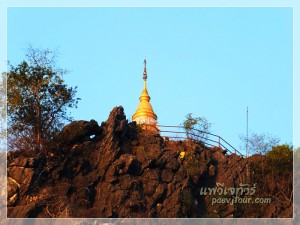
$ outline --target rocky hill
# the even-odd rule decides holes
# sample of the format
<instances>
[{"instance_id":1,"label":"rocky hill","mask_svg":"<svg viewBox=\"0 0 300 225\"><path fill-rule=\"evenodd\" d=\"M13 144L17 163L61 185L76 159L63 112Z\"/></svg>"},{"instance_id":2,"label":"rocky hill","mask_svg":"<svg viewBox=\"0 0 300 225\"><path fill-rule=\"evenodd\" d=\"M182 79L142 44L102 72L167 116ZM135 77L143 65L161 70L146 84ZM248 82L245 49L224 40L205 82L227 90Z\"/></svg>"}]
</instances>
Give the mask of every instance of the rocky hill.
<instances>
[{"instance_id":1,"label":"rocky hill","mask_svg":"<svg viewBox=\"0 0 300 225\"><path fill-rule=\"evenodd\" d=\"M257 156L246 159L235 154L227 155L218 147L209 148L194 140L174 141L166 139L157 134L142 131L133 123L128 123L122 107L115 107L110 114L108 119L99 126L96 121L75 121L66 126L54 141L55 147L45 155L35 153L13 152L8 153L8 217L12 218L29 217L55 217L62 218L79 217L118 218L157 217L161 218L182 217L292 217L292 203L286 199L277 196L259 192L259 187L252 183L252 172L251 167ZM270 198L271 202L259 203L243 203L241 199L249 198L254 199L259 197ZM181 152L187 152L182 160L178 157ZM238 195L231 193L240 190ZM244 183L251 186L243 186Z\"/></svg>"}]
</instances>

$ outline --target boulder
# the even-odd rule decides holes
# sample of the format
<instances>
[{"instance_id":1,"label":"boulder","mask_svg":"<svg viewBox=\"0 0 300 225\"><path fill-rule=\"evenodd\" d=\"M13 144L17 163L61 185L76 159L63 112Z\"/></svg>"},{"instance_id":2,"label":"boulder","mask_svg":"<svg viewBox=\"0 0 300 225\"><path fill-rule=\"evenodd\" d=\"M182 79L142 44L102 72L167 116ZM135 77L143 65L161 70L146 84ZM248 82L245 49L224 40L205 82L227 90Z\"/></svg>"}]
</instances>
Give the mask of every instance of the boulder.
<instances>
[{"instance_id":1,"label":"boulder","mask_svg":"<svg viewBox=\"0 0 300 225\"><path fill-rule=\"evenodd\" d=\"M19 199L20 195L20 185L17 181L10 177L8 177L7 184L7 196L8 200L7 203L8 206L12 206L12 205L16 204Z\"/></svg>"},{"instance_id":2,"label":"boulder","mask_svg":"<svg viewBox=\"0 0 300 225\"><path fill-rule=\"evenodd\" d=\"M80 120L78 121L74 121L63 128L63 129L57 137L56 136L55 143L58 145L56 146L62 150L64 150L69 149L76 144L81 143L82 143L91 139L91 136L96 135L96 136L101 134L101 129L98 125L98 124L95 120L87 121Z\"/></svg>"},{"instance_id":3,"label":"boulder","mask_svg":"<svg viewBox=\"0 0 300 225\"><path fill-rule=\"evenodd\" d=\"M162 169L161 177L162 181L164 181L166 183L170 183L172 180L174 176L174 174L172 170L167 168L163 170Z\"/></svg>"}]
</instances>

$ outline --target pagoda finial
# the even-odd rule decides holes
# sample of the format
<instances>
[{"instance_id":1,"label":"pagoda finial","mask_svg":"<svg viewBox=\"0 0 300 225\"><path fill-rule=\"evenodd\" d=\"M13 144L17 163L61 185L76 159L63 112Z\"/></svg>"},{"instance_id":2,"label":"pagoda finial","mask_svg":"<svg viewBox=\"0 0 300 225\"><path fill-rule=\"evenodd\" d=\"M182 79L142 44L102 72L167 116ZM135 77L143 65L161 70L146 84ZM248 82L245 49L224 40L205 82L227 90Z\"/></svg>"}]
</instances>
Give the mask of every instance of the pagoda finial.
<instances>
[{"instance_id":1,"label":"pagoda finial","mask_svg":"<svg viewBox=\"0 0 300 225\"><path fill-rule=\"evenodd\" d=\"M146 65L147 62L145 58L144 61L144 67L143 78L145 82L147 80L147 76Z\"/></svg>"}]
</instances>

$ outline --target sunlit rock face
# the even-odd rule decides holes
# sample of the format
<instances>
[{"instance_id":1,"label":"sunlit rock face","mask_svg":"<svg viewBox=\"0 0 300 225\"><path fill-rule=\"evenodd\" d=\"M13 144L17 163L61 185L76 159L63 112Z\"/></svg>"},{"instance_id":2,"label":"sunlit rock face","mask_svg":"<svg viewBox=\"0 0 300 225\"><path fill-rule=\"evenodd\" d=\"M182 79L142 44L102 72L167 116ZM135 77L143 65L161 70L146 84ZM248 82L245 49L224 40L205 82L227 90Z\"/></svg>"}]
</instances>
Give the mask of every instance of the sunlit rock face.
<instances>
[{"instance_id":1,"label":"sunlit rock face","mask_svg":"<svg viewBox=\"0 0 300 225\"><path fill-rule=\"evenodd\" d=\"M201 195L201 188L214 188L221 184L225 187L239 187L241 183L253 184L247 168L251 165L252 160L260 160L252 158L245 159L235 154L229 155L224 155L222 149L217 147L209 148L198 142L190 140L180 141L173 141L162 138L159 133L145 131L138 128L136 122L128 123L122 106L113 108L108 119L99 126L96 121L75 121L67 125L55 140L55 147L43 157L36 153L24 153L12 152L8 153L8 181L8 218L34 217L77 218L82 217L87 218L96 217L100 218L115 217L147 218L151 217L164 218L209 217L287 217L292 216L292 205L286 200L274 196L271 204L266 204L256 208L251 205L247 208L241 208L241 205L219 204L212 205L213 195ZM186 152L183 160L178 157L182 151Z\"/></svg>"}]
</instances>

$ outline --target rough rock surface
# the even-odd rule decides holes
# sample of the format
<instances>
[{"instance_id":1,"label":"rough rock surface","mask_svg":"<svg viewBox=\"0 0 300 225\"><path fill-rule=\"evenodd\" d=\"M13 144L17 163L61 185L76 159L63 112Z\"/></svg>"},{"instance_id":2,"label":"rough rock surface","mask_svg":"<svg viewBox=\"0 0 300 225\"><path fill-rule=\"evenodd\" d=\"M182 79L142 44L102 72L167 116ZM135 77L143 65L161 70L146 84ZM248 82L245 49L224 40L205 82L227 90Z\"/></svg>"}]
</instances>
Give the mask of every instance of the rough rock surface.
<instances>
[{"instance_id":1,"label":"rough rock surface","mask_svg":"<svg viewBox=\"0 0 300 225\"><path fill-rule=\"evenodd\" d=\"M225 156L220 148L215 147L209 148L198 142L190 140L182 141L176 141L164 140L159 134L139 132L135 123L128 123L122 107L115 107L110 114L108 120L99 126L96 121L75 121L65 127L57 138L57 149L51 154L29 158L19 156L15 158L13 152L8 154L8 217L58 217L62 218L75 217L98 217L102 218L123 217L158 217L162 218L183 217L252 217L249 213L241 210L238 205L226 203L220 204L212 204L212 198L221 196L216 193L204 195L200 194L201 190L223 185L223 187L237 187L241 184L251 184L250 161L234 154ZM263 205L266 209L257 217L292 217L292 206L285 201L281 200ZM180 151L187 151L184 160L179 159Z\"/></svg>"}]
</instances>

